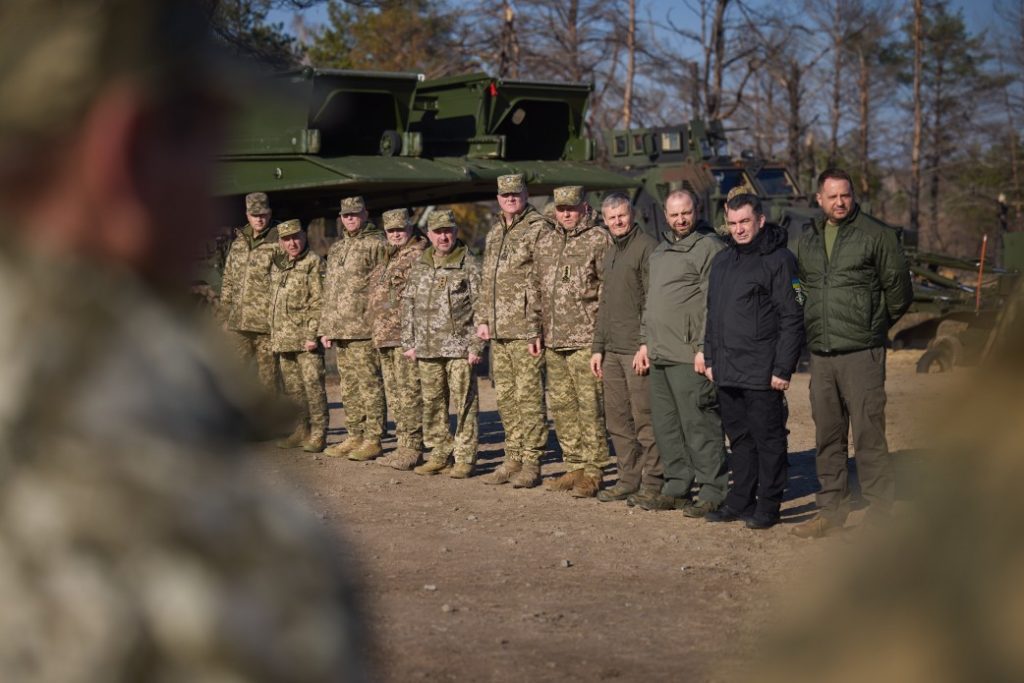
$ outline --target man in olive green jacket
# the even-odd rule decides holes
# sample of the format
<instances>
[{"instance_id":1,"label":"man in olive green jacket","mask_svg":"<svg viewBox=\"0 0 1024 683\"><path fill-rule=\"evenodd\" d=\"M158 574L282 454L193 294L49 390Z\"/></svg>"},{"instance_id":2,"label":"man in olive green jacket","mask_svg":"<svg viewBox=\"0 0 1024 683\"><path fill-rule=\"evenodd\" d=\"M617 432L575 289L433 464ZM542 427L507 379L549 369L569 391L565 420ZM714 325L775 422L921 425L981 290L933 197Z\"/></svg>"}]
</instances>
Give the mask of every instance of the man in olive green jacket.
<instances>
[{"instance_id":1,"label":"man in olive green jacket","mask_svg":"<svg viewBox=\"0 0 1024 683\"><path fill-rule=\"evenodd\" d=\"M362 196L341 199L339 220L343 234L328 251L323 308L320 321L321 340L325 348L335 348L340 379L341 398L345 409L348 438L326 449L325 454L336 457L344 456L357 461L374 459L382 454L381 439L384 430L385 412L383 383L378 356L373 346L371 325L367 313L370 272L381 262L387 259L387 244L381 230L368 221L368 215Z\"/></svg>"},{"instance_id":2,"label":"man in olive green jacket","mask_svg":"<svg viewBox=\"0 0 1024 683\"><path fill-rule=\"evenodd\" d=\"M849 492L847 478L848 441L851 425L862 494L871 505L870 516L887 515L895 497L895 482L885 436L885 345L887 330L909 309L913 296L909 271L896 230L862 212L854 200L852 179L844 170L827 168L818 178L817 200L824 214L801 238L796 252L808 347L811 353L810 395L816 434L816 469L820 487L817 497L819 515L793 528L793 533L802 537L817 537L845 524Z\"/></svg>"}]
</instances>

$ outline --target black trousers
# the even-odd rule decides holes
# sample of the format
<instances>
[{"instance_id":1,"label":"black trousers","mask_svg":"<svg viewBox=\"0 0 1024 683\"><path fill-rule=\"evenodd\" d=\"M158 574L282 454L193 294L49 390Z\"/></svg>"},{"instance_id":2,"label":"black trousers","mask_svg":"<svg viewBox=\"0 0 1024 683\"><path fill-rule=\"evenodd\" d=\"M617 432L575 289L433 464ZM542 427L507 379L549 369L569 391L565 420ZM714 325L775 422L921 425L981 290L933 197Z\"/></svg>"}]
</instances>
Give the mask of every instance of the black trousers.
<instances>
[{"instance_id":1,"label":"black trousers","mask_svg":"<svg viewBox=\"0 0 1024 683\"><path fill-rule=\"evenodd\" d=\"M786 411L783 392L774 390L758 390L719 386L718 391L722 421L731 446L729 461L733 474L733 484L725 500L726 505L740 514L778 518L788 472L787 451Z\"/></svg>"}]
</instances>

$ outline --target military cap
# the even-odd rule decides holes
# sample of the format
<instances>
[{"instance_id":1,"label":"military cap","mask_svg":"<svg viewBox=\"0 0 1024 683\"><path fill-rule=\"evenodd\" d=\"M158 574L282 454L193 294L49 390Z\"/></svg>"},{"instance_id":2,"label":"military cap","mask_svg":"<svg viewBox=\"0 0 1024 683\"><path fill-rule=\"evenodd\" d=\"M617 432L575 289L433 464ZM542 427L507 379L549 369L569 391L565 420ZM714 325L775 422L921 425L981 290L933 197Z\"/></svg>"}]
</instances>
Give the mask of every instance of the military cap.
<instances>
[{"instance_id":1,"label":"military cap","mask_svg":"<svg viewBox=\"0 0 1024 683\"><path fill-rule=\"evenodd\" d=\"M553 199L556 206L576 206L582 203L584 198L584 188L581 186L565 186L554 189L553 194Z\"/></svg>"},{"instance_id":2,"label":"military cap","mask_svg":"<svg viewBox=\"0 0 1024 683\"><path fill-rule=\"evenodd\" d=\"M403 229L408 226L409 216L407 209L402 208L385 211L382 216L384 230L392 230Z\"/></svg>"},{"instance_id":3,"label":"military cap","mask_svg":"<svg viewBox=\"0 0 1024 683\"><path fill-rule=\"evenodd\" d=\"M288 237L302 232L302 227L301 222L297 219L291 219L283 222L277 225L277 230L279 238Z\"/></svg>"},{"instance_id":4,"label":"military cap","mask_svg":"<svg viewBox=\"0 0 1024 683\"><path fill-rule=\"evenodd\" d=\"M453 210L445 209L443 210L435 210L429 215L428 222L428 230L434 230L448 227L457 228Z\"/></svg>"},{"instance_id":5,"label":"military cap","mask_svg":"<svg viewBox=\"0 0 1024 683\"><path fill-rule=\"evenodd\" d=\"M252 215L258 215L265 214L270 212L269 200L267 194L263 192L254 192L246 195L245 199L246 213Z\"/></svg>"},{"instance_id":6,"label":"military cap","mask_svg":"<svg viewBox=\"0 0 1024 683\"><path fill-rule=\"evenodd\" d=\"M340 203L340 214L354 214L359 213L365 210L365 203L362 196L355 196L342 199Z\"/></svg>"},{"instance_id":7,"label":"military cap","mask_svg":"<svg viewBox=\"0 0 1024 683\"><path fill-rule=\"evenodd\" d=\"M731 189L727 194L726 200L727 202L737 196L747 194L757 196L757 193L749 185L741 184Z\"/></svg>"},{"instance_id":8,"label":"military cap","mask_svg":"<svg viewBox=\"0 0 1024 683\"><path fill-rule=\"evenodd\" d=\"M510 174L499 176L497 180L498 194L516 193L523 192L526 188L525 178L523 174Z\"/></svg>"}]
</instances>

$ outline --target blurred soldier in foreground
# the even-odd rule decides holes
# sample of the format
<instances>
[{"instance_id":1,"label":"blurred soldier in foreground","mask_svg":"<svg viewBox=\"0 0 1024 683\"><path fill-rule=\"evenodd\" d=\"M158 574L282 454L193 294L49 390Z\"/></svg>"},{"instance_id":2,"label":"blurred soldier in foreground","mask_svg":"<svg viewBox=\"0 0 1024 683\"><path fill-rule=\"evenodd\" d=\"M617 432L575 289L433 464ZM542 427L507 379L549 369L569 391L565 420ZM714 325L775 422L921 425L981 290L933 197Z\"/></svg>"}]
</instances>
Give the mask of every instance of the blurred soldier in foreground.
<instances>
[{"instance_id":1,"label":"blurred soldier in foreground","mask_svg":"<svg viewBox=\"0 0 1024 683\"><path fill-rule=\"evenodd\" d=\"M429 452L427 462L415 469L417 474L434 475L447 468L454 457L454 466L449 472L450 477L462 479L472 476L478 448L478 394L474 367L481 361L484 342L474 334L473 312L478 299L480 284L480 264L464 244L456 239L457 229L453 211L437 210L428 217L428 235L431 245L414 264L404 296L402 320L402 337L405 357L417 362L423 395L423 417L424 439ZM456 429L454 436L449 431L449 399L455 399Z\"/></svg>"},{"instance_id":2,"label":"blurred soldier in foreground","mask_svg":"<svg viewBox=\"0 0 1024 683\"><path fill-rule=\"evenodd\" d=\"M427 246L426 242L410 222L408 210L402 208L384 212L382 217L384 230L389 244L389 259L377 265L370 277L369 310L373 326L373 341L378 353L383 376L386 402L394 414L397 448L387 456L377 460L378 464L391 466L400 470L410 470L420 462L423 446L423 409L419 376L415 360L406 357L401 350L402 322L402 299L411 269Z\"/></svg>"},{"instance_id":3,"label":"blurred soldier in foreground","mask_svg":"<svg viewBox=\"0 0 1024 683\"><path fill-rule=\"evenodd\" d=\"M914 299L909 271L896 230L861 211L854 199L852 179L841 169L826 169L818 178L817 200L824 214L799 240L797 252L800 283L805 297L804 315L810 358L810 393L816 445L815 467L820 489L816 498L819 515L792 528L795 535L816 538L843 526L848 512L848 455L851 426L861 492L870 505L869 516L874 519L887 517L895 498L895 480L885 434L885 344L888 330L907 310Z\"/></svg>"},{"instance_id":4,"label":"blurred soldier in foreground","mask_svg":"<svg viewBox=\"0 0 1024 683\"><path fill-rule=\"evenodd\" d=\"M309 249L306 234L298 220L288 220L277 226L281 251L274 258L271 273L273 296L272 303L271 346L278 359L286 393L300 409L299 423L291 435L277 444L281 449L301 446L305 452L321 452L325 447L328 412L324 381L323 353L316 338L322 301L323 260Z\"/></svg>"},{"instance_id":5,"label":"blurred soldier in foreground","mask_svg":"<svg viewBox=\"0 0 1024 683\"><path fill-rule=\"evenodd\" d=\"M475 310L478 337L485 341L492 340L492 368L498 409L505 432L505 459L496 470L482 479L483 483L495 485L511 482L515 488L530 488L540 484L540 460L547 441L541 368L543 362L537 281L534 275L536 244L543 232L550 229L549 221L529 204L525 180L522 174L499 176L497 198L501 213L486 236L480 299Z\"/></svg>"},{"instance_id":6,"label":"blurred soldier in foreground","mask_svg":"<svg viewBox=\"0 0 1024 683\"><path fill-rule=\"evenodd\" d=\"M325 450L327 455L360 461L373 459L382 455L381 438L384 430L385 412L383 387L378 356L373 346L371 324L367 314L370 271L387 259L387 244L380 230L369 219L362 196L341 199L339 221L343 228L342 237L335 242L328 253L323 306L320 322L321 341L326 348L335 347L342 402L345 410L348 436L345 440Z\"/></svg>"},{"instance_id":7,"label":"blurred soldier in foreground","mask_svg":"<svg viewBox=\"0 0 1024 683\"><path fill-rule=\"evenodd\" d=\"M261 384L271 393L275 393L277 388L276 360L270 342L270 315L271 295L270 272L272 259L278 251L276 228L270 226L271 212L266 193L250 193L245 198L247 225L237 231L227 256L221 289L221 301L218 313L233 341L241 358L255 364Z\"/></svg>"},{"instance_id":8,"label":"blurred soldier in foreground","mask_svg":"<svg viewBox=\"0 0 1024 683\"><path fill-rule=\"evenodd\" d=\"M551 490L570 491L574 497L593 497L598 491L609 456L604 421L601 382L590 371L591 348L603 276L605 253L610 243L609 234L590 220L583 188L579 186L557 187L553 192L556 224L552 230L544 231L537 242L536 269L539 285L546 360L549 403L567 472L547 485Z\"/></svg>"},{"instance_id":9,"label":"blurred soldier in foreground","mask_svg":"<svg viewBox=\"0 0 1024 683\"><path fill-rule=\"evenodd\" d=\"M650 280L641 334L642 346L637 360L641 368L650 366L652 418L666 480L660 495L637 503L645 509L663 509L681 508L686 516L699 517L719 507L727 492L728 478L725 457L723 427L719 416L716 388L705 375L704 345L708 282L712 259L725 245L704 221L699 220L699 202L695 195L683 189L669 194L665 202L665 212L670 228L650 256ZM699 488L696 499L691 498L691 488L695 483Z\"/></svg>"},{"instance_id":10,"label":"blurred soldier in foreground","mask_svg":"<svg viewBox=\"0 0 1024 683\"><path fill-rule=\"evenodd\" d=\"M604 502L623 500L635 495L648 499L659 494L663 483L661 464L651 422L650 394L648 384L648 369L638 367L637 361L640 345L640 330L648 283L648 259L658 243L635 224L629 197L622 193L611 193L602 202L602 217L612 237L603 268L604 281L601 289L590 362L591 373L602 380L607 430L615 450L618 472L617 484L597 493L598 500Z\"/></svg>"},{"instance_id":11,"label":"blurred soldier in foreground","mask_svg":"<svg viewBox=\"0 0 1024 683\"><path fill-rule=\"evenodd\" d=\"M787 474L787 413L783 392L787 391L803 345L803 316L794 285L796 278L795 256L786 248L787 230L766 220L760 200L753 194L737 194L727 200L725 211L732 242L712 259L708 295L704 350L707 377L716 383L724 428L730 439L733 483L721 508L705 514L706 521L725 522L743 520L750 529L766 529L778 523Z\"/></svg>"},{"instance_id":12,"label":"blurred soldier in foreground","mask_svg":"<svg viewBox=\"0 0 1024 683\"><path fill-rule=\"evenodd\" d=\"M0 347L0 679L7 681L316 681L363 680L361 638L337 545L309 515L261 484L239 456L239 439L275 414L251 398L263 394L228 372L175 301L190 308L185 292L194 245L216 225L209 193L213 152L221 138L226 82L213 62L202 4L180 0L6 0L0 7L0 204L5 219L0 238Z\"/></svg>"}]
</instances>

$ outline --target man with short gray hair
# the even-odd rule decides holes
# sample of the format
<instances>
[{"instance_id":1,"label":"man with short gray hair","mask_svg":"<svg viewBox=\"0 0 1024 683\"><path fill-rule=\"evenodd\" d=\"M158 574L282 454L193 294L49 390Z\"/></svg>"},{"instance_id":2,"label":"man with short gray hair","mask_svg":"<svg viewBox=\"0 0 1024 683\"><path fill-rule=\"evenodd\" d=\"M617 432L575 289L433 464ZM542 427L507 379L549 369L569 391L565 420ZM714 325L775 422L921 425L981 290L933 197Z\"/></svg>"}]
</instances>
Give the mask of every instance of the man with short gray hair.
<instances>
[{"instance_id":1,"label":"man with short gray hair","mask_svg":"<svg viewBox=\"0 0 1024 683\"><path fill-rule=\"evenodd\" d=\"M607 195L602 203L602 216L612 240L606 253L603 271L604 278L591 350L590 369L595 377L602 379L606 426L615 451L618 470L618 483L597 493L598 500L604 502L625 500L641 491L647 498L659 493L662 485L662 469L651 423L651 410L647 368L639 367L640 331L648 284L648 260L657 243L634 222L631 201L627 195L617 192Z\"/></svg>"}]
</instances>

